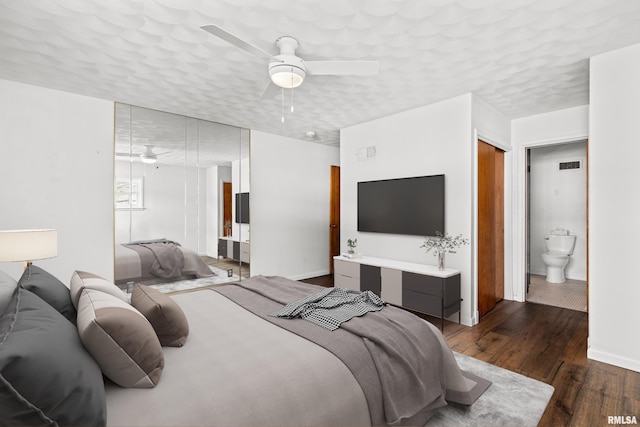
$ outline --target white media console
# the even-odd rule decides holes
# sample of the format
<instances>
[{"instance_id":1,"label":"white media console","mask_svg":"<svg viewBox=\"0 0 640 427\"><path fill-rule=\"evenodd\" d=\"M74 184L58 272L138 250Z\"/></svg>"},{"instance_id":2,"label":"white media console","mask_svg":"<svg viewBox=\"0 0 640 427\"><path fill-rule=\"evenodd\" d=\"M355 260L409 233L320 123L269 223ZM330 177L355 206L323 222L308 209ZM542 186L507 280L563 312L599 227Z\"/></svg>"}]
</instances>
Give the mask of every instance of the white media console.
<instances>
[{"instance_id":1,"label":"white media console","mask_svg":"<svg viewBox=\"0 0 640 427\"><path fill-rule=\"evenodd\" d=\"M460 311L461 294L460 289L460 271L455 269L448 269L440 270L435 266L362 256L351 258L343 256L334 256L334 286L344 288L363 291L370 290L379 296L388 303L441 318L441 330L444 326L444 318Z\"/></svg>"}]
</instances>

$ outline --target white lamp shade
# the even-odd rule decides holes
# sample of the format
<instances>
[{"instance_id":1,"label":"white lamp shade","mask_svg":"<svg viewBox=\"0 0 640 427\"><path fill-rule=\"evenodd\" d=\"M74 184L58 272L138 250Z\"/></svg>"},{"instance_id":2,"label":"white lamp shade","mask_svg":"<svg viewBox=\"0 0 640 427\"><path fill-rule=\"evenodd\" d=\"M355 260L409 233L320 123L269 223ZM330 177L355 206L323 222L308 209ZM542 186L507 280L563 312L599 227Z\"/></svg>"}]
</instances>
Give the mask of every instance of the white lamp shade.
<instances>
[{"instance_id":1,"label":"white lamp shade","mask_svg":"<svg viewBox=\"0 0 640 427\"><path fill-rule=\"evenodd\" d=\"M51 258L57 256L57 230L51 229L32 229L30 230L0 230L0 262L30 261L40 259Z\"/></svg>"}]
</instances>

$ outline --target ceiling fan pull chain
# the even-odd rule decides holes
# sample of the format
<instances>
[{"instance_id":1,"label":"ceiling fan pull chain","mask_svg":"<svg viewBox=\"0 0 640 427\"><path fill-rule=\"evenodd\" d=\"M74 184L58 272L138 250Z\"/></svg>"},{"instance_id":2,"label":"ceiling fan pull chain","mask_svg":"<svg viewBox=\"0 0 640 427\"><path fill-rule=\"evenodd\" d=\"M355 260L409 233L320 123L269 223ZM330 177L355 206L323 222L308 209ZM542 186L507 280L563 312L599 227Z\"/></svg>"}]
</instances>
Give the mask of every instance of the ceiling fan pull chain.
<instances>
[{"instance_id":1,"label":"ceiling fan pull chain","mask_svg":"<svg viewBox=\"0 0 640 427\"><path fill-rule=\"evenodd\" d=\"M282 88L281 91L281 121L284 125L285 120L284 115L284 88Z\"/></svg>"},{"instance_id":2,"label":"ceiling fan pull chain","mask_svg":"<svg viewBox=\"0 0 640 427\"><path fill-rule=\"evenodd\" d=\"M294 92L293 71L293 67L291 67L291 106L290 110L292 114L294 111L293 92Z\"/></svg>"}]
</instances>

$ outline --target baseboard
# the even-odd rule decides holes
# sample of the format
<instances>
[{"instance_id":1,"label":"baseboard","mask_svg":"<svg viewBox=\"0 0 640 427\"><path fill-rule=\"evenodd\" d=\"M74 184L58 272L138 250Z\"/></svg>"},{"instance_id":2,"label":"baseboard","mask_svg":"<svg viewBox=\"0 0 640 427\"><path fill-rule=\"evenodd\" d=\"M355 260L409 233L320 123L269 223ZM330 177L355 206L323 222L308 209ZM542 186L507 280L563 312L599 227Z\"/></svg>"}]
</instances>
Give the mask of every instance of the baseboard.
<instances>
[{"instance_id":1,"label":"baseboard","mask_svg":"<svg viewBox=\"0 0 640 427\"><path fill-rule=\"evenodd\" d=\"M544 268L540 269L532 266L531 265L529 273L533 275L547 276L546 275L546 268Z\"/></svg>"},{"instance_id":2,"label":"baseboard","mask_svg":"<svg viewBox=\"0 0 640 427\"><path fill-rule=\"evenodd\" d=\"M640 373L640 361L627 358L601 351L592 348L588 348L587 353L587 357L590 359L605 363L623 368L635 371Z\"/></svg>"},{"instance_id":3,"label":"baseboard","mask_svg":"<svg viewBox=\"0 0 640 427\"><path fill-rule=\"evenodd\" d=\"M323 270L315 272L306 273L292 276L288 276L289 279L294 280L301 280L313 278L330 274L330 272L327 268L327 270Z\"/></svg>"},{"instance_id":4,"label":"baseboard","mask_svg":"<svg viewBox=\"0 0 640 427\"><path fill-rule=\"evenodd\" d=\"M566 278L570 280L582 281L586 281L586 275L574 274L568 274L567 273Z\"/></svg>"},{"instance_id":5,"label":"baseboard","mask_svg":"<svg viewBox=\"0 0 640 427\"><path fill-rule=\"evenodd\" d=\"M586 275L571 273L569 273L565 271L565 275L567 279L571 280L582 281L586 281ZM546 269L540 270L531 267L530 274L534 275L545 276L546 276Z\"/></svg>"}]
</instances>

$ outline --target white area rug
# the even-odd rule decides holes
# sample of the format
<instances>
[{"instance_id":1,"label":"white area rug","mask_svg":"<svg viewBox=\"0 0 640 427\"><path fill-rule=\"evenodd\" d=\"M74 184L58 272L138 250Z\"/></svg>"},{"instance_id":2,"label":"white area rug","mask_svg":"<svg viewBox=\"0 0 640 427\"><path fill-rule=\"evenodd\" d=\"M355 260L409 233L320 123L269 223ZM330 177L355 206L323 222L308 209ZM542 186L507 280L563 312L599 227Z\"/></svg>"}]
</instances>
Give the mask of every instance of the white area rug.
<instances>
[{"instance_id":1,"label":"white area rug","mask_svg":"<svg viewBox=\"0 0 640 427\"><path fill-rule=\"evenodd\" d=\"M528 302L532 302L586 312L587 308L586 282L574 280L568 280L564 283L550 283L545 280L545 276L535 275L531 275L531 281L526 299Z\"/></svg>"},{"instance_id":2,"label":"white area rug","mask_svg":"<svg viewBox=\"0 0 640 427\"><path fill-rule=\"evenodd\" d=\"M239 280L239 276L235 274L229 277L227 272L228 271L209 266L214 273L214 275L210 277L186 280L181 280L168 283L155 284L147 285L164 293L168 293L188 290L215 285L238 281Z\"/></svg>"},{"instance_id":3,"label":"white area rug","mask_svg":"<svg viewBox=\"0 0 640 427\"><path fill-rule=\"evenodd\" d=\"M453 352L461 368L493 382L481 397L471 406L452 404L438 410L425 426L429 427L456 427L460 426L471 427L476 426L480 427L501 426L535 427L540 420L554 391L552 386L516 373L455 352Z\"/></svg>"}]
</instances>

